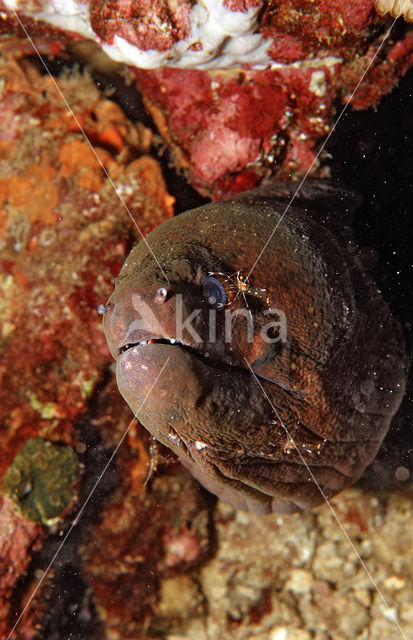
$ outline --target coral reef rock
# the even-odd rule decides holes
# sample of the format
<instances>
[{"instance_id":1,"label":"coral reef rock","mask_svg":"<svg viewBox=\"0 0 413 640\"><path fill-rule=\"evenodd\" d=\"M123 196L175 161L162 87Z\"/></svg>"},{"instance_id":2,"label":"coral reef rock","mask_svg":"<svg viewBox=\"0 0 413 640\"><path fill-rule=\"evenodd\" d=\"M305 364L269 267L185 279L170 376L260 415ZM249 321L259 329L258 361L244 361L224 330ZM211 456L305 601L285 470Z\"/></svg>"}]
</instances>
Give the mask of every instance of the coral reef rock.
<instances>
[{"instance_id":1,"label":"coral reef rock","mask_svg":"<svg viewBox=\"0 0 413 640\"><path fill-rule=\"evenodd\" d=\"M0 421L1 475L4 489L14 499L22 512L13 514L12 500L4 496L0 516L0 538L4 538L2 563L10 567L3 582L3 613L0 617L0 635L4 636L11 626L5 607L18 606L18 601L8 598L17 580L27 569L33 549L38 548L44 533L37 520L51 526L77 498L72 493L75 454L72 448L82 449L75 425L110 359L97 309L107 298L126 255L139 236L135 222L144 234L173 213L173 199L167 194L158 164L148 154L152 134L127 120L118 106L101 95L87 74L74 73L60 78L59 84L76 117L71 114L50 77L41 75L33 62L18 53L20 41L15 41L15 57L12 53L12 39L5 38L0 61L1 87L0 127ZM80 127L86 132L91 145L86 142ZM13 545L6 543L15 530ZM130 211L128 215L118 193Z\"/></svg>"}]
</instances>

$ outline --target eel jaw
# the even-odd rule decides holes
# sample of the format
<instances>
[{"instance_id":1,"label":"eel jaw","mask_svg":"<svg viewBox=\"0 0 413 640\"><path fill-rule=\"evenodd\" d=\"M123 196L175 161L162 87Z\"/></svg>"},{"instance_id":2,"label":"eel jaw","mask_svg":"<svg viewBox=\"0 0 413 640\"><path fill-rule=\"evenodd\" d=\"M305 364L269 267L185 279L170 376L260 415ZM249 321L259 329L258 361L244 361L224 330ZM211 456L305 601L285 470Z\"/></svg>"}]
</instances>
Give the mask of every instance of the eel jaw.
<instances>
[{"instance_id":1,"label":"eel jaw","mask_svg":"<svg viewBox=\"0 0 413 640\"><path fill-rule=\"evenodd\" d=\"M184 343L174 338L149 338L149 339L133 342L129 342L120 347L118 351L119 351L118 355L121 355L130 349L134 347L151 344L160 344L173 345L177 344L181 346L189 346Z\"/></svg>"}]
</instances>

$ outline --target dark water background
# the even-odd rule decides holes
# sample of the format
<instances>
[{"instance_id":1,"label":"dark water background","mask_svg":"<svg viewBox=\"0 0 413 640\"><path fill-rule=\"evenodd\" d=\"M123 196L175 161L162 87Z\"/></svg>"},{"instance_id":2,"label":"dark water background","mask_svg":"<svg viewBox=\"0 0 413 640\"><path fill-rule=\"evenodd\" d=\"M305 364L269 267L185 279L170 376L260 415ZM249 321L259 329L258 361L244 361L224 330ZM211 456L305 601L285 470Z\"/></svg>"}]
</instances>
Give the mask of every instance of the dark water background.
<instances>
[{"instance_id":1,"label":"dark water background","mask_svg":"<svg viewBox=\"0 0 413 640\"><path fill-rule=\"evenodd\" d=\"M332 178L361 194L362 202L356 213L353 228L358 245L372 248L373 264L371 272L380 289L403 327L407 351L412 354L413 347L412 333L413 315L412 285L413 263L413 228L412 223L413 189L413 72L411 69L392 93L384 97L377 109L359 112L350 111L345 114L332 137L328 150L332 155ZM400 486L394 474L398 466L406 467L410 473L409 481L413 482L413 380L411 371L404 400L394 420L376 459L365 472L362 481L367 487L377 490Z\"/></svg>"}]
</instances>

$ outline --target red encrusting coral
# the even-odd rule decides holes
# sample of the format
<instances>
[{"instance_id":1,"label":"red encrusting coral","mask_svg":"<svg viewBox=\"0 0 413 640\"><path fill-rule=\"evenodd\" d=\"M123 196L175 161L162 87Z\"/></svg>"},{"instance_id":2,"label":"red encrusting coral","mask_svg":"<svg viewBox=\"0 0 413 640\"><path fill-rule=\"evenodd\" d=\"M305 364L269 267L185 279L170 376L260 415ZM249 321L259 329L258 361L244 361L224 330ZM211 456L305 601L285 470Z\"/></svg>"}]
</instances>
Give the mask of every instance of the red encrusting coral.
<instances>
[{"instance_id":1,"label":"red encrusting coral","mask_svg":"<svg viewBox=\"0 0 413 640\"><path fill-rule=\"evenodd\" d=\"M236 73L187 71L164 68L156 71L134 71L139 87L161 133L173 150L175 162L187 171L190 182L202 193L219 199L255 185L275 171L280 178L308 170L315 159L317 141L328 132L328 114L332 113L334 96L327 88L334 78L334 70L327 67L313 67L302 69L288 66L276 70L256 71L240 71Z\"/></svg>"},{"instance_id":2,"label":"red encrusting coral","mask_svg":"<svg viewBox=\"0 0 413 640\"><path fill-rule=\"evenodd\" d=\"M22 515L16 511L10 497L0 494L0 602L0 625L1 633L5 638L20 612L10 612L10 601L17 582L27 571L33 553L41 547L45 534L43 527L38 522L30 522Z\"/></svg>"},{"instance_id":3,"label":"red encrusting coral","mask_svg":"<svg viewBox=\"0 0 413 640\"><path fill-rule=\"evenodd\" d=\"M317 155L322 140L330 130L337 112L350 97L352 108L364 109L376 106L384 94L388 93L413 64L413 35L409 30L398 40L389 44L382 54L373 61L371 68L353 97L353 92L376 53L380 43L377 20L366 8L358 13L352 10L342 15L341 34L337 34L337 23L320 29L314 3L310 3L314 11L303 18L298 9L285 16L284 28L289 31L274 39L270 52L277 64L276 68L263 70L201 71L164 68L157 70L134 70L137 84L160 132L171 148L176 165L187 173L189 181L204 195L217 199L225 198L271 177L286 179L296 178L311 170L313 175L322 175L325 171L322 160ZM283 6L279 8L277 30L282 26ZM312 23L311 38L305 34ZM379 37L372 41L375 31ZM318 38L316 47L312 40Z\"/></svg>"},{"instance_id":4,"label":"red encrusting coral","mask_svg":"<svg viewBox=\"0 0 413 640\"><path fill-rule=\"evenodd\" d=\"M99 0L91 0L89 7L91 26L98 37L104 42L112 44L115 36L123 38L143 51L153 49L161 51L167 50L177 41L188 37L190 30L189 16L191 9L191 3L187 0L179 0L172 5L164 0L158 0L154 3L150 0L143 0L139 3L123 2L119 0L114 0L102 4Z\"/></svg>"},{"instance_id":5,"label":"red encrusting coral","mask_svg":"<svg viewBox=\"0 0 413 640\"><path fill-rule=\"evenodd\" d=\"M151 138L147 130L128 121L118 106L102 97L88 76L75 73L59 80L63 93L75 112L76 121L68 110L51 79L40 75L35 64L23 57L12 57L8 54L0 62L3 81L0 117L0 307L1 321L0 350L0 445L1 449L0 476L4 474L28 438L42 438L46 441L76 446L79 438L75 422L84 411L104 368L111 361L96 305L105 302L113 287L113 282L131 246L140 236L131 219L146 233L173 213L173 198L167 194L158 163L147 154ZM10 571L1 571L0 592L3 598L0 620L0 635L6 636L13 622L10 595L18 579L27 569L34 549L38 548L45 533L42 527L14 514L5 496L0 514L0 541L7 538L6 531L15 531L12 546L2 542L2 566L10 565ZM101 161L128 207L128 213L105 174ZM96 158L80 129L81 125L100 160Z\"/></svg>"}]
</instances>

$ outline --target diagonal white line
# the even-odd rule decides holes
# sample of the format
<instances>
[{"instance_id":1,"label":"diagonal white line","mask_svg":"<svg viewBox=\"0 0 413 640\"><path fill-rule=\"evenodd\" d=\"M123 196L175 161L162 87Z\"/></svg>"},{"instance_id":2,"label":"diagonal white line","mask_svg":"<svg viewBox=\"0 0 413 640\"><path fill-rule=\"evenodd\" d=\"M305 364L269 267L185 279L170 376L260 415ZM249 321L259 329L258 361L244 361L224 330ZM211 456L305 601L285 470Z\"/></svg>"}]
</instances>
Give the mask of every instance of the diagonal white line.
<instances>
[{"instance_id":1,"label":"diagonal white line","mask_svg":"<svg viewBox=\"0 0 413 640\"><path fill-rule=\"evenodd\" d=\"M51 74L40 53L25 27L14 9L10 9L19 23L25 34L47 73L51 79L61 98L68 110L72 116L90 148L90 149L100 165L106 177L125 209L158 266L163 275L168 283L169 285L170 282L164 270L155 255L132 215L122 195L103 164L87 136L79 121L57 83L55 78Z\"/></svg>"},{"instance_id":2,"label":"diagonal white line","mask_svg":"<svg viewBox=\"0 0 413 640\"><path fill-rule=\"evenodd\" d=\"M404 640L409 640L399 623L394 612L386 600L382 592L365 563L361 557L356 547L345 529L330 502L315 477L285 425L282 421L279 414L275 408L264 388L252 368L245 356L244 358L251 372L275 414L279 422L285 431L289 439L292 443L313 481L319 490L336 521L344 536L350 545L362 567L373 585L388 611L389 616L398 628Z\"/></svg>"},{"instance_id":3,"label":"diagonal white line","mask_svg":"<svg viewBox=\"0 0 413 640\"><path fill-rule=\"evenodd\" d=\"M122 436L97 479L93 487L67 532L56 551L39 581L33 591L11 630L8 635L6 640L11 640L12 635L41 585L62 549L73 529L78 523L86 507L107 470L113 460L126 437L134 421L138 416L145 403L160 377L170 358L170 355L165 362L141 404Z\"/></svg>"},{"instance_id":4,"label":"diagonal white line","mask_svg":"<svg viewBox=\"0 0 413 640\"><path fill-rule=\"evenodd\" d=\"M314 158L311 164L288 203L282 215L272 231L246 277L249 278L273 237L277 229L280 225L285 216L307 178L317 160L324 149L335 129L343 116L356 93L375 60L384 46L389 37L397 18L392 23L388 30L383 37L382 41L378 47L372 58L369 62L352 92L348 100L342 109L320 148L317 154ZM409 0L405 0L407 5Z\"/></svg>"}]
</instances>

